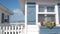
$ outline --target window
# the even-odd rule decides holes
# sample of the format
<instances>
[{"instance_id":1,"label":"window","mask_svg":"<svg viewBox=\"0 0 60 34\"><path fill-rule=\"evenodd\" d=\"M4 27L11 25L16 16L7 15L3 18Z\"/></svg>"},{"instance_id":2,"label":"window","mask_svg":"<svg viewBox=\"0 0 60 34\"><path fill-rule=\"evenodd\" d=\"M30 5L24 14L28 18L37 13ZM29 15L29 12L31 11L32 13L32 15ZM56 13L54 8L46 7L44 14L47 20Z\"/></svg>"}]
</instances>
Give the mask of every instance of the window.
<instances>
[{"instance_id":1,"label":"window","mask_svg":"<svg viewBox=\"0 0 60 34\"><path fill-rule=\"evenodd\" d=\"M2 20L1 18L1 23L6 23L4 22L9 23L9 15L4 15L6 14L2 13L2 18L1 16Z\"/></svg>"},{"instance_id":2,"label":"window","mask_svg":"<svg viewBox=\"0 0 60 34\"><path fill-rule=\"evenodd\" d=\"M5 15L4 18L5 22L9 23L9 15Z\"/></svg>"},{"instance_id":3,"label":"window","mask_svg":"<svg viewBox=\"0 0 60 34\"><path fill-rule=\"evenodd\" d=\"M44 12L44 8L45 10L44 6L39 6L39 12Z\"/></svg>"},{"instance_id":4,"label":"window","mask_svg":"<svg viewBox=\"0 0 60 34\"><path fill-rule=\"evenodd\" d=\"M54 12L54 6L48 6L47 8L47 12Z\"/></svg>"},{"instance_id":5,"label":"window","mask_svg":"<svg viewBox=\"0 0 60 34\"><path fill-rule=\"evenodd\" d=\"M44 21L45 17L44 14L39 14L38 17L38 22L43 21Z\"/></svg>"},{"instance_id":6,"label":"window","mask_svg":"<svg viewBox=\"0 0 60 34\"><path fill-rule=\"evenodd\" d=\"M55 22L55 15L51 15L53 14L49 15L51 14L47 15L47 19L52 22Z\"/></svg>"},{"instance_id":7,"label":"window","mask_svg":"<svg viewBox=\"0 0 60 34\"><path fill-rule=\"evenodd\" d=\"M44 21L42 22L48 21L55 22L55 15L53 14L39 14L38 17L38 22Z\"/></svg>"}]
</instances>

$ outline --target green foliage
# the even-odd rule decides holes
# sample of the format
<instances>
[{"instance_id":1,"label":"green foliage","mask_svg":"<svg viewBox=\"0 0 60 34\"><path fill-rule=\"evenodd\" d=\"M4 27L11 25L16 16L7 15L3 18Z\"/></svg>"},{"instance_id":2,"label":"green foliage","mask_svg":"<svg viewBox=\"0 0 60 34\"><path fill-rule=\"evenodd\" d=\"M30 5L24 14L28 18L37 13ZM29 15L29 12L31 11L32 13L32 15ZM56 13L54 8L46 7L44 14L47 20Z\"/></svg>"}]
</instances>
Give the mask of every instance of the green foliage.
<instances>
[{"instance_id":1,"label":"green foliage","mask_svg":"<svg viewBox=\"0 0 60 34\"><path fill-rule=\"evenodd\" d=\"M46 23L45 21L45 27L52 28L53 27L52 22L51 24L48 20Z\"/></svg>"}]
</instances>

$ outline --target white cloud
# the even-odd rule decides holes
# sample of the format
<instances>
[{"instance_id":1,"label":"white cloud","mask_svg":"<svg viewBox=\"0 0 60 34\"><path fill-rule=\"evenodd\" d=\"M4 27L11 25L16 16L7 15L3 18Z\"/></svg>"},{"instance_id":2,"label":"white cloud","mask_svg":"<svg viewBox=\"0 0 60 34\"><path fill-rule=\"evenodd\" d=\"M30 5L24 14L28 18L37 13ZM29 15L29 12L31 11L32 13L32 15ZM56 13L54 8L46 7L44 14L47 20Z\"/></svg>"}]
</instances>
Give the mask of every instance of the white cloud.
<instances>
[{"instance_id":1,"label":"white cloud","mask_svg":"<svg viewBox=\"0 0 60 34\"><path fill-rule=\"evenodd\" d=\"M10 21L21 21L25 19L24 16L23 12L19 9L15 9L13 10L14 14L12 15L11 16Z\"/></svg>"},{"instance_id":2,"label":"white cloud","mask_svg":"<svg viewBox=\"0 0 60 34\"><path fill-rule=\"evenodd\" d=\"M22 14L22 11L19 9L14 9L13 12L17 14Z\"/></svg>"}]
</instances>

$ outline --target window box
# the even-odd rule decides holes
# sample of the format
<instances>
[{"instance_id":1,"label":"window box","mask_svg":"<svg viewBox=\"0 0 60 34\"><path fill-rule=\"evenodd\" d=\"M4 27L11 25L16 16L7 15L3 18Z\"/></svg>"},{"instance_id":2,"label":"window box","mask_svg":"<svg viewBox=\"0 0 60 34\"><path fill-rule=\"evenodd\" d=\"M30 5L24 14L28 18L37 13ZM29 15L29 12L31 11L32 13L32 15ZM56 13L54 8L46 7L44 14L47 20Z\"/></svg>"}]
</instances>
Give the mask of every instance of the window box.
<instances>
[{"instance_id":1,"label":"window box","mask_svg":"<svg viewBox=\"0 0 60 34\"><path fill-rule=\"evenodd\" d=\"M56 26L56 23L55 22L51 22L47 21L48 22L38 22L42 25L40 26L44 26L51 29Z\"/></svg>"}]
</instances>

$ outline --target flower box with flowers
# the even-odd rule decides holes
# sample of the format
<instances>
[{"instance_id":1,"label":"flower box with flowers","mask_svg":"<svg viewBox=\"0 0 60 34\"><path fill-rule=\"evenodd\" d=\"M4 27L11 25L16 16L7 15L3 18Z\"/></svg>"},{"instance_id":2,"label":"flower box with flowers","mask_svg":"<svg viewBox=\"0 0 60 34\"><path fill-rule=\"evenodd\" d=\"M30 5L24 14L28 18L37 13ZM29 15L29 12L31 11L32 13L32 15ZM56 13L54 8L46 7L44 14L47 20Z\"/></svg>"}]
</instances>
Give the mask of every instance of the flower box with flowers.
<instances>
[{"instance_id":1,"label":"flower box with flowers","mask_svg":"<svg viewBox=\"0 0 60 34\"><path fill-rule=\"evenodd\" d=\"M45 21L47 22L38 22L42 25L40 26L44 26L51 29L52 28L57 25L56 24L55 22Z\"/></svg>"}]
</instances>

